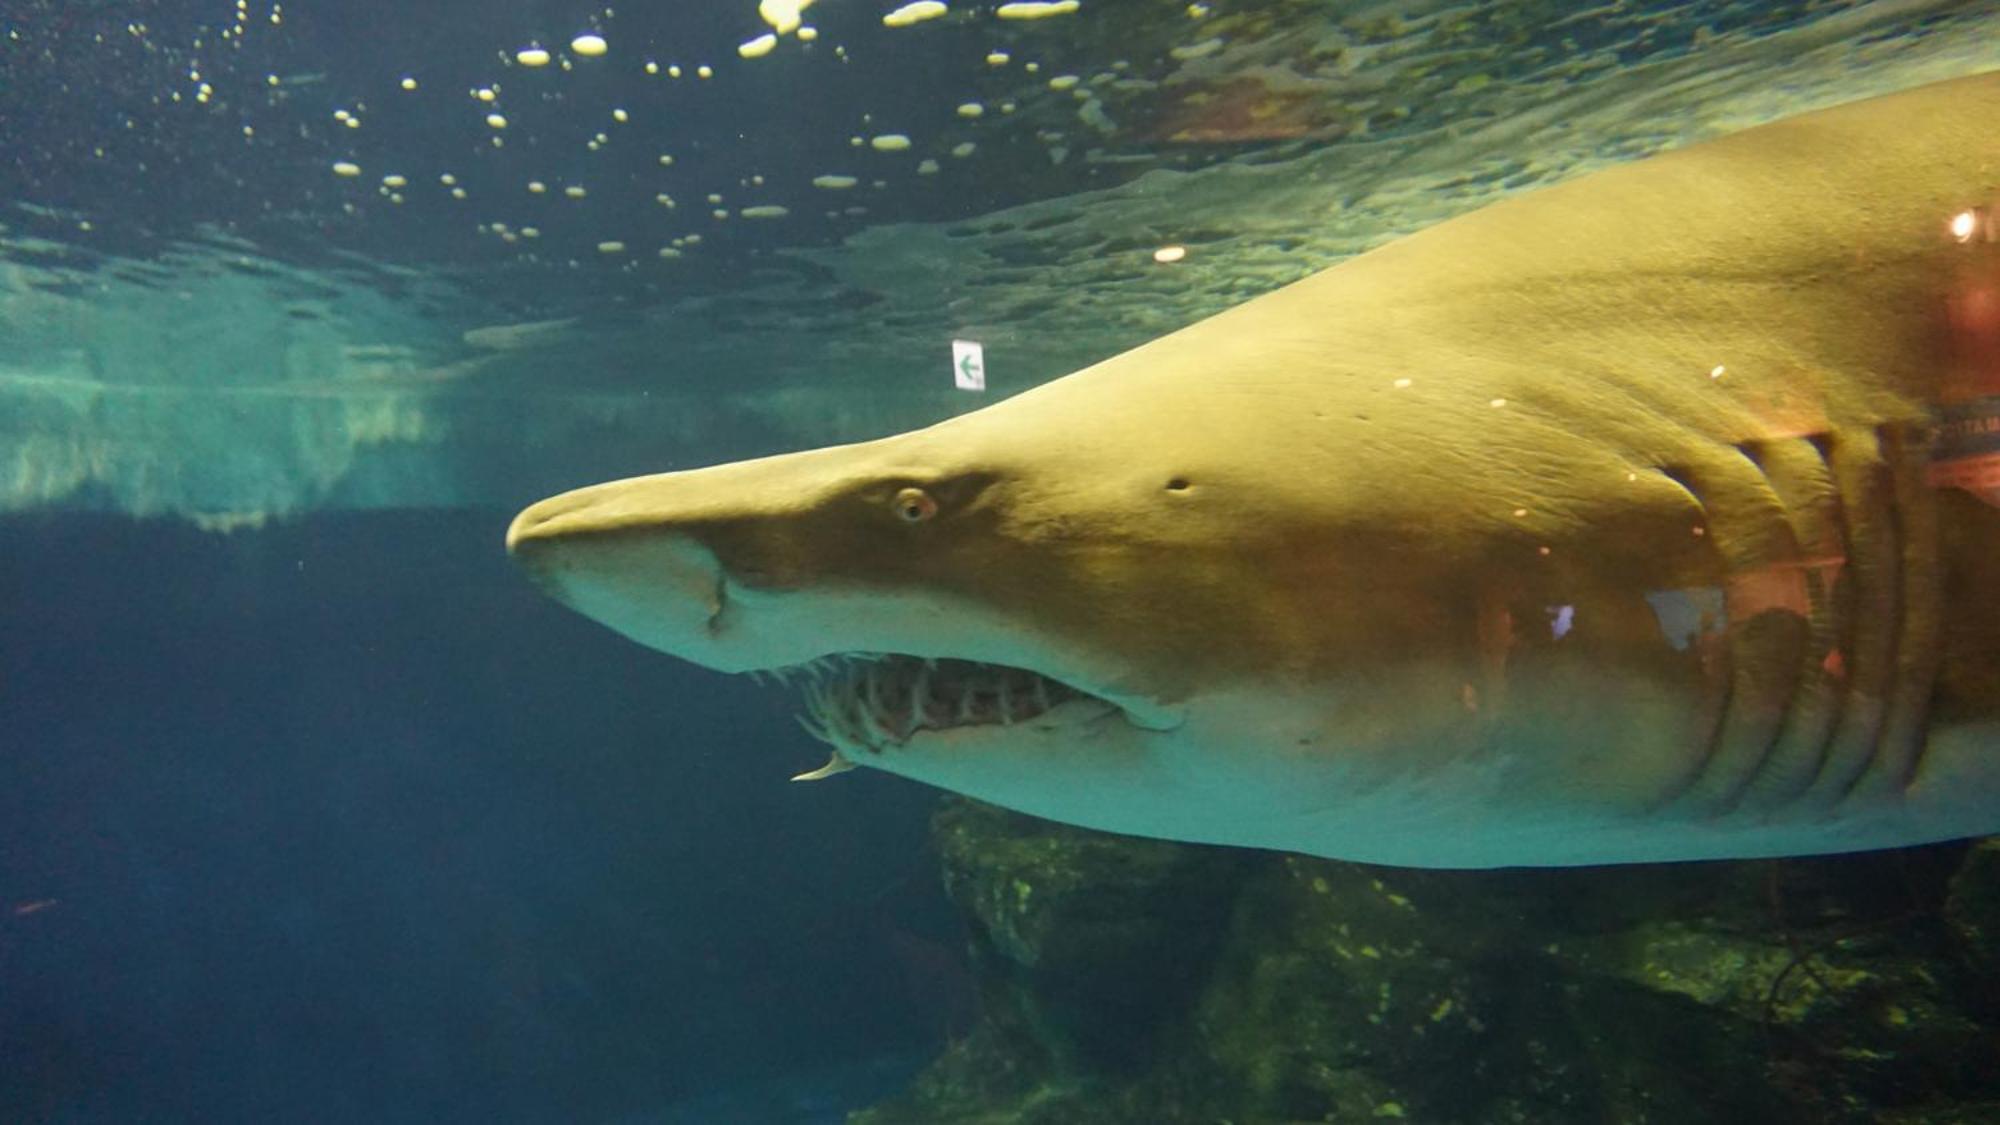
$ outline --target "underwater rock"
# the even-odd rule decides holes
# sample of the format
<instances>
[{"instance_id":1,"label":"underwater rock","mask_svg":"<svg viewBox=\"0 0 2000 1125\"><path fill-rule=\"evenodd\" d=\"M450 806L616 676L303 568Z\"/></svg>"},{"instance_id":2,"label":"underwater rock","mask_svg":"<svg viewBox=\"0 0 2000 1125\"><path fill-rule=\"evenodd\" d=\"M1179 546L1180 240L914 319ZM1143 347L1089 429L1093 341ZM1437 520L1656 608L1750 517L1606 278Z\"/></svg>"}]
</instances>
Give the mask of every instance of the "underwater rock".
<instances>
[{"instance_id":1,"label":"underwater rock","mask_svg":"<svg viewBox=\"0 0 2000 1125\"><path fill-rule=\"evenodd\" d=\"M2000 1022L2000 837L1986 839L1971 849L1951 881L1944 912L1976 1001L1990 1021Z\"/></svg>"},{"instance_id":2,"label":"underwater rock","mask_svg":"<svg viewBox=\"0 0 2000 1125\"><path fill-rule=\"evenodd\" d=\"M932 826L944 862L946 891L968 916L975 937L972 952L989 1021L996 1019L1035 1042L1047 1066L1057 1073L1112 1071L1144 1063L1154 1048L1145 1031L1180 1020L1205 982L1196 970L1213 960L1227 922L1229 905L1249 856L1229 849L1188 849L1160 841L1127 839L1008 814L971 801L951 801L943 805Z\"/></svg>"},{"instance_id":3,"label":"underwater rock","mask_svg":"<svg viewBox=\"0 0 2000 1125\"><path fill-rule=\"evenodd\" d=\"M953 797L933 823L948 891L966 917L985 1011L974 1031L949 1047L903 1096L849 1118L854 1124L1409 1121L1449 1123L1888 1122L2000 1121L2000 840L1843 857L1634 867L1464 872L1409 870L1109 836L1048 823Z\"/></svg>"}]
</instances>

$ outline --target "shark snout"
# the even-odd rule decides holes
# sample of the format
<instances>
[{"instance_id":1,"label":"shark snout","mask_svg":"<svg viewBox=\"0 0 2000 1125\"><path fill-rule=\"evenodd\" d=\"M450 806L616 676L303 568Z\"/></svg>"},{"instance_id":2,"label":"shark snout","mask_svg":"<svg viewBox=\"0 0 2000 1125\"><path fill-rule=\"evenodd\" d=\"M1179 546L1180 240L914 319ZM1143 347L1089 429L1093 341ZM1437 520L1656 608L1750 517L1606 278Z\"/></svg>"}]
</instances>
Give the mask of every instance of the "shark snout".
<instances>
[{"instance_id":1,"label":"shark snout","mask_svg":"<svg viewBox=\"0 0 2000 1125\"><path fill-rule=\"evenodd\" d=\"M597 484L561 493L531 504L517 514L508 527L505 539L507 550L521 562L531 563L560 549L567 553L605 543L645 539L669 539L683 536L692 529L686 508L689 490L679 487L678 474L663 474Z\"/></svg>"},{"instance_id":2,"label":"shark snout","mask_svg":"<svg viewBox=\"0 0 2000 1125\"><path fill-rule=\"evenodd\" d=\"M547 545L558 537L554 526L564 512L568 510L563 495L538 502L519 512L511 522L505 534L506 551L524 561L536 550Z\"/></svg>"},{"instance_id":3,"label":"shark snout","mask_svg":"<svg viewBox=\"0 0 2000 1125\"><path fill-rule=\"evenodd\" d=\"M518 512L504 534L506 550L528 577L549 596L576 609L574 596L578 580L587 576L590 556L599 553L590 546L593 519L589 514L591 489L582 489L541 500Z\"/></svg>"},{"instance_id":4,"label":"shark snout","mask_svg":"<svg viewBox=\"0 0 2000 1125\"><path fill-rule=\"evenodd\" d=\"M713 550L676 509L674 483L662 477L636 479L584 488L542 500L519 512L506 531L506 548L537 586L557 601L649 647L729 671L739 661L721 623L727 602L725 571Z\"/></svg>"}]
</instances>

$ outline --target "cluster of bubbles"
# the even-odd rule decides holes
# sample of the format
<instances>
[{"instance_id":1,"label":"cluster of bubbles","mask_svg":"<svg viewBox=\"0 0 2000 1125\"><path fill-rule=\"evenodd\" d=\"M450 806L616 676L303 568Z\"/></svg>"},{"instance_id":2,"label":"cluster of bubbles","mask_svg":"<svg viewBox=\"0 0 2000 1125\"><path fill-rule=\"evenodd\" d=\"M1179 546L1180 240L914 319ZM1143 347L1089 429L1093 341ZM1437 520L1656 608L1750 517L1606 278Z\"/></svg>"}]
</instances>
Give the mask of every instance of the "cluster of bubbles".
<instances>
[{"instance_id":1,"label":"cluster of bubbles","mask_svg":"<svg viewBox=\"0 0 2000 1125\"><path fill-rule=\"evenodd\" d=\"M767 223L793 215L801 193L789 189L770 199L766 188L811 188L826 200L817 209L830 221L866 217L869 202L854 199L857 188L888 189L897 171L857 155L851 165L790 170L774 185L757 173L699 194L706 206L683 206L689 200L668 181L651 196L668 218L652 239L636 232L604 232L552 248L539 221L488 217L478 221L478 232L532 255L570 254L570 265L591 257L632 269L645 257L675 260L702 244L702 227L737 220ZM547 84L531 84L537 71L571 75L606 67L619 77L723 86L755 79L752 67L719 69L709 60L679 60L618 48L610 9L596 25L561 40L535 40L496 50L499 75L469 90L494 151L506 146L512 121L503 103L525 87L544 97ZM937 177L949 162L963 162L978 154L979 142L960 135L927 142L907 132L878 128L871 112L860 112L847 149L858 154L919 154L903 173ZM848 63L848 47L822 43L822 33L810 20L813 0L762 0L757 11L767 31L736 45L735 55L746 63L776 56L786 41ZM1078 0L1017 0L985 10L955 14L962 21L1030 22L1075 16L1083 9ZM404 200L411 173L401 168L370 169L357 154L343 154L331 164L337 177L376 181L376 192L391 204ZM1042 77L1034 59L1015 64L1014 51L993 46L980 55L980 68L993 71L1015 66L1054 93L1078 87L1076 73ZM913 28L955 16L943 0L914 0L879 16L883 28ZM960 125L1017 112L1015 98L964 98L951 107ZM514 208L522 198L551 195L556 176L535 176L520 183L520 197L500 199L500 208ZM629 126L640 112L670 113L656 102L611 108L612 126ZM624 141L616 128L593 133L585 144L591 153ZM454 201L471 198L467 188L448 170L435 176ZM591 184L570 181L560 187L560 198L587 199ZM1178 262L1187 251L1177 245L1153 257L1158 263ZM674 152L660 152L655 162L663 169L681 164ZM349 124L361 124L351 110L337 110ZM492 200L476 200L477 208L492 208ZM347 200L349 210L362 207L362 200ZM406 90L417 88L413 78L403 78ZM748 191L746 201L729 197Z\"/></svg>"},{"instance_id":2,"label":"cluster of bubbles","mask_svg":"<svg viewBox=\"0 0 2000 1125\"><path fill-rule=\"evenodd\" d=\"M504 149L513 123L504 105L535 72L572 73L605 66L625 77L723 84L744 80L748 72L719 72L712 62L665 59L617 48L611 9L596 25L573 34L567 41L538 39L494 50L501 74L468 90L491 149ZM653 200L679 220L678 232L653 240L652 257L675 260L703 242L695 223L784 220L794 212L786 203L753 197L767 186L763 174L741 177L734 187L751 191L751 200L732 207L722 191L701 192L707 206L685 208L673 190L657 191ZM769 30L735 46L739 60L758 60L773 56L788 39L811 51L822 35L808 19L815 0L761 0L757 14ZM474 198L453 170L434 173L438 187L455 200L472 202L489 215L477 223L477 230L506 244L536 243L549 253L538 224L491 217L492 202ZM404 202L413 174L403 167L371 168L359 151L350 151L329 162L335 177L374 184L378 196L392 205ZM889 188L889 175L864 167L804 169L789 174L820 193L852 193L859 187ZM960 13L960 18L1020 22L1071 16L1082 10L1079 0L1015 0L978 13ZM873 114L862 113L849 150L894 155L930 147L906 132L875 129ZM879 19L884 28L909 28L954 16L943 0L915 0L885 12ZM938 176L947 161L965 161L980 151L977 140L946 138L907 169L919 176ZM963 123L1016 112L1017 104L1009 98L991 106L976 98L957 102L952 113ZM646 240L621 235L590 240L597 256L621 259L629 268L634 247ZM554 176L540 176L522 181L517 199L498 201L503 210L526 198L553 197ZM821 208L828 219L859 217L869 212L864 203L843 203ZM631 125L637 113L658 108L618 105L610 113L612 126ZM994 48L982 55L985 68L1005 68L1015 63L1012 51ZM351 129L362 127L361 106L337 108L333 116ZM590 195L586 182L561 183L559 198L582 201ZM1079 76L1065 73L1046 80L1046 89L1059 93L1077 86ZM584 145L594 152L614 144L615 128L590 135ZM676 155L664 152L656 155L659 168L675 167ZM398 84L405 93L419 89L416 76L404 76ZM846 46L830 44L833 60L848 61ZM358 212L366 197L354 197L343 204L351 212ZM1157 256L1161 263L1177 261L1185 251ZM529 96L546 96L547 85L537 83ZM1025 74L1037 74L1039 63L1023 63Z\"/></svg>"},{"instance_id":3,"label":"cluster of bubbles","mask_svg":"<svg viewBox=\"0 0 2000 1125\"><path fill-rule=\"evenodd\" d=\"M640 280L692 285L772 247L835 243L866 222L972 214L1136 173L1109 162L1065 161L1064 125L1113 81L1145 86L1123 61L1066 74L1063 68L1122 39L1096 20L1088 0L911 0L815 7L813 0L736 0L755 11L585 8L554 17L505 4L483 25L479 0L449 0L412 12L400 35L382 34L394 0L346 0L338 10L267 0L204 0L198 5L141 4L122 9L52 0L24 0L26 14L0 22L11 60L0 89L0 118L20 126L9 139L15 185L1 201L80 262L122 259L216 230L276 256L333 268L395 262L531 281L538 268L639 270L660 259L707 260L702 269L660 268Z\"/></svg>"}]
</instances>

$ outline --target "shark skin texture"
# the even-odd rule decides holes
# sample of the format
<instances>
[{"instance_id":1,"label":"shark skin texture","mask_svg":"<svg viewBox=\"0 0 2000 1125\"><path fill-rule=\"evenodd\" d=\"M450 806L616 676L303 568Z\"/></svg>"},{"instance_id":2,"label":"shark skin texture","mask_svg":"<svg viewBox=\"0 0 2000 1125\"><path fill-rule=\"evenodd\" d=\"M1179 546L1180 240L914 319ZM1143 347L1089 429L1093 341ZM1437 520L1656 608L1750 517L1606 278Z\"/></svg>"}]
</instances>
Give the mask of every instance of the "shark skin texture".
<instances>
[{"instance_id":1,"label":"shark skin texture","mask_svg":"<svg viewBox=\"0 0 2000 1125\"><path fill-rule=\"evenodd\" d=\"M584 487L531 505L508 530L508 549L547 593L642 644L724 672L774 671L804 688L808 727L836 748L825 774L875 767L1035 815L1116 832L1429 868L1591 864L1855 851L2000 832L2000 71L1808 114L1587 176L1455 218L1009 400L897 437Z\"/></svg>"}]
</instances>

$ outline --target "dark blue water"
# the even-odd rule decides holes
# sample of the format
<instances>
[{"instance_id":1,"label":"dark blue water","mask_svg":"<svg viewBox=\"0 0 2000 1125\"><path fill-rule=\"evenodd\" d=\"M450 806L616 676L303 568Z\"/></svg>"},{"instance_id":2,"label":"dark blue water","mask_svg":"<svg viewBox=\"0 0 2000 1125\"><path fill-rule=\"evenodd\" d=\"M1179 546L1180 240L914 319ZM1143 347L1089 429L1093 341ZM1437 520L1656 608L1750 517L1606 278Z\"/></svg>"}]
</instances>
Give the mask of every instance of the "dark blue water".
<instances>
[{"instance_id":1,"label":"dark blue water","mask_svg":"<svg viewBox=\"0 0 2000 1125\"><path fill-rule=\"evenodd\" d=\"M774 694L643 652L544 599L519 580L498 549L499 512L317 518L222 538L172 523L50 516L0 522L0 1118L8 1121L648 1121L698 1097L712 1120L747 1098L766 1120L817 1120L893 1089L964 1012L956 921L946 912L923 834L929 795L870 772L807 787L784 780L818 759Z\"/></svg>"}]
</instances>

